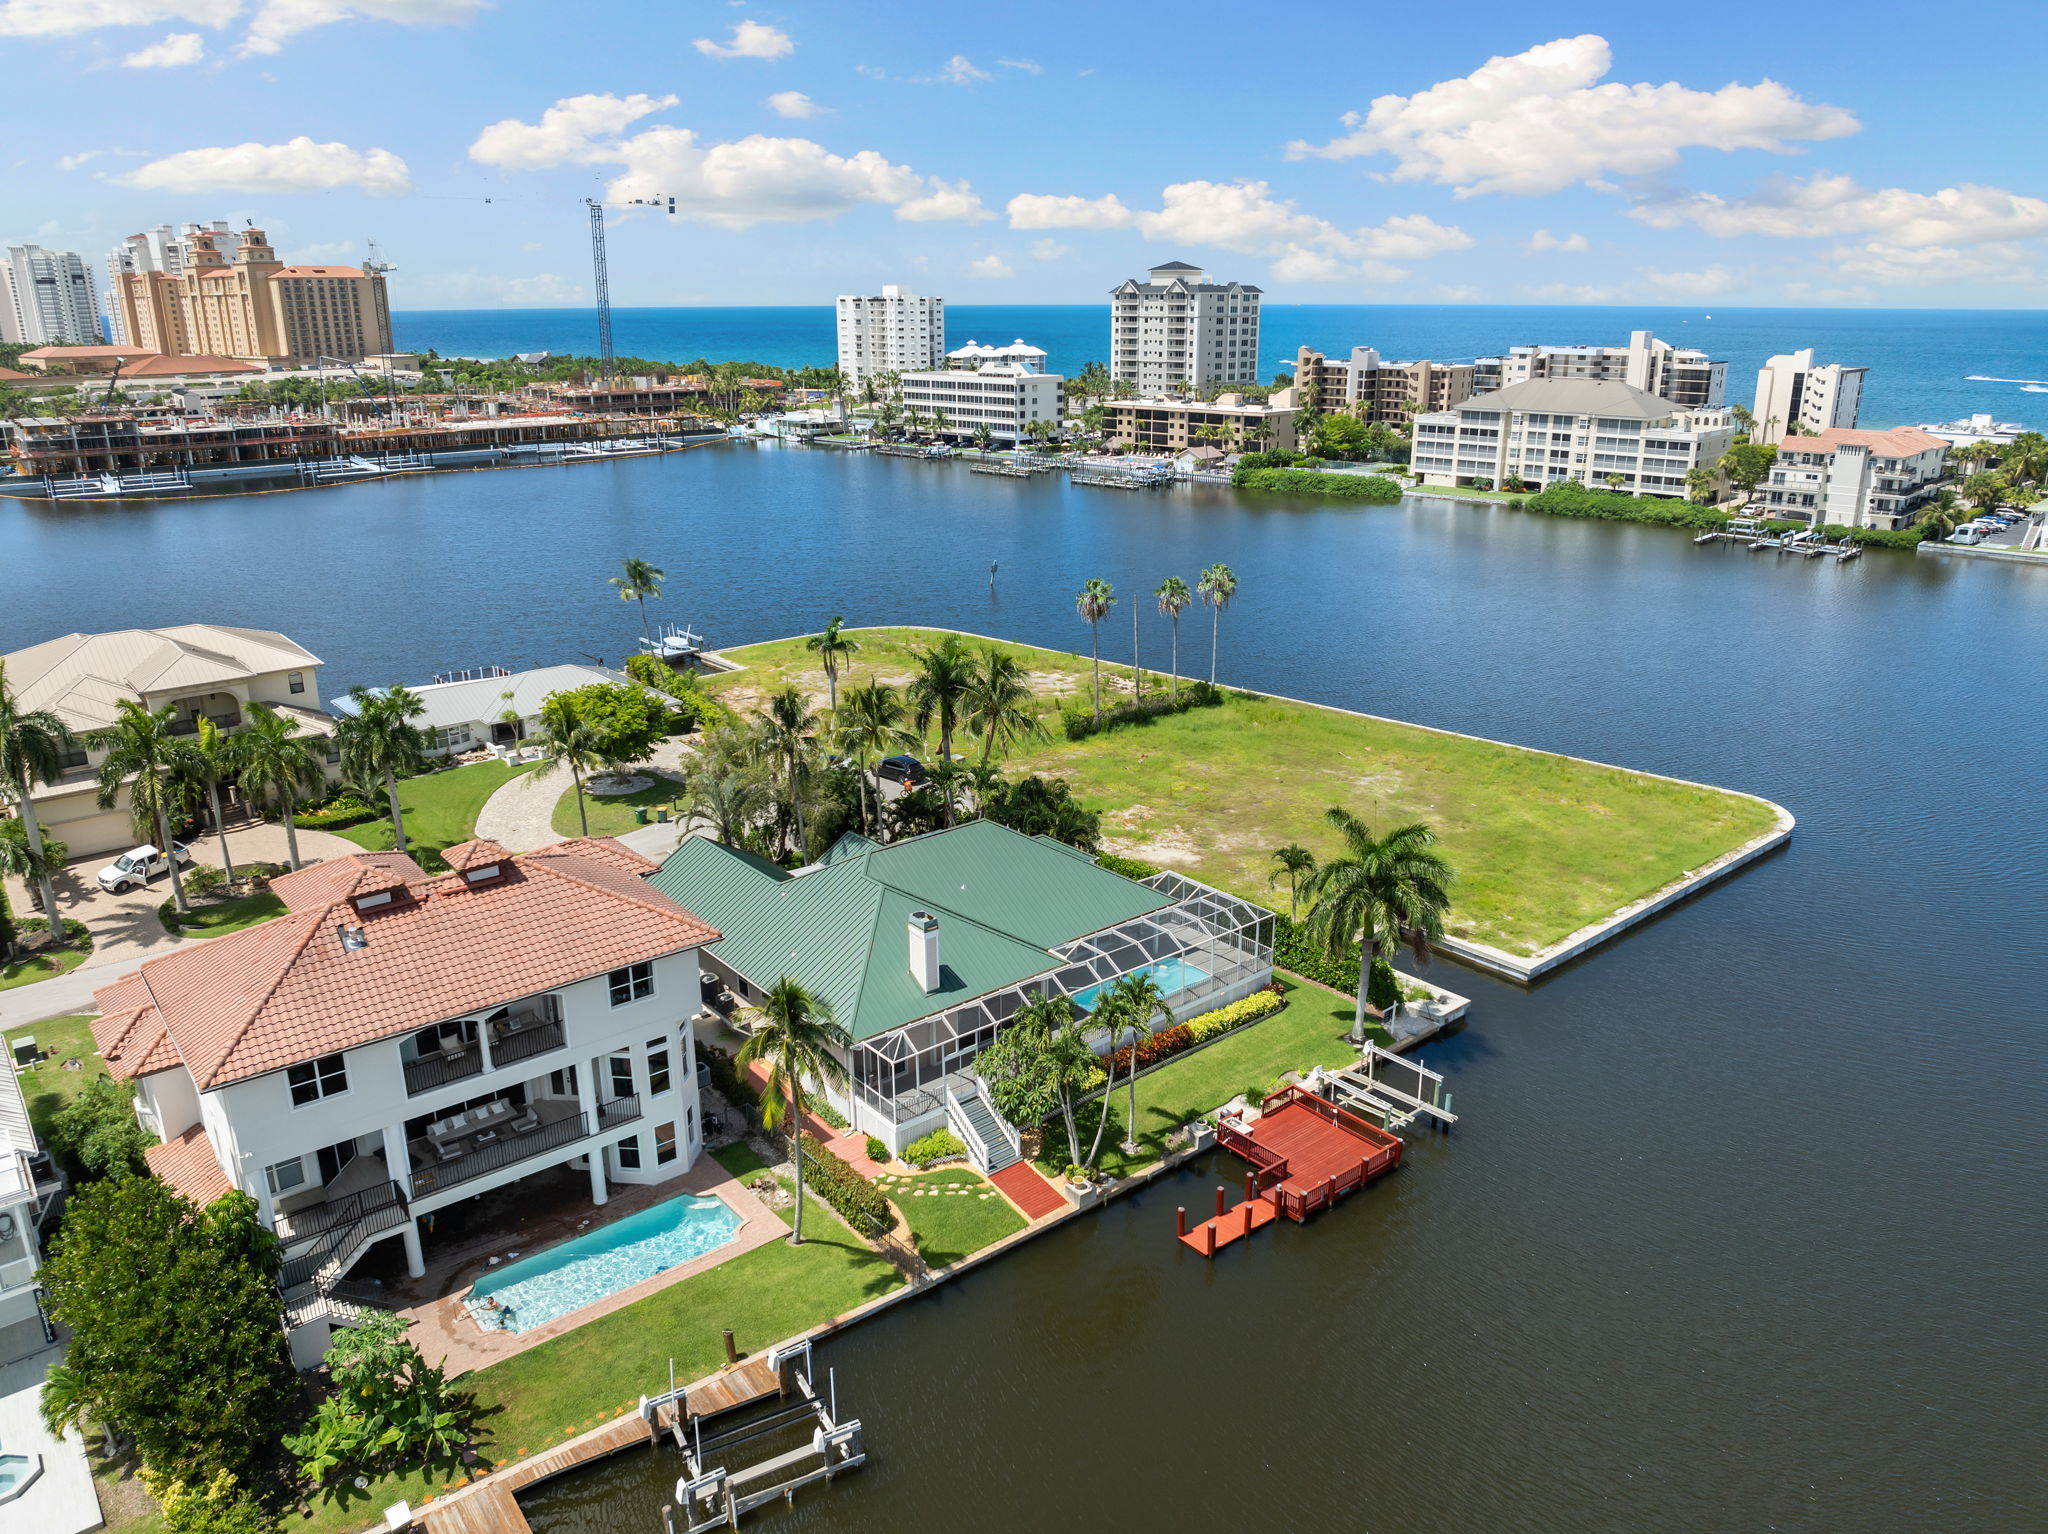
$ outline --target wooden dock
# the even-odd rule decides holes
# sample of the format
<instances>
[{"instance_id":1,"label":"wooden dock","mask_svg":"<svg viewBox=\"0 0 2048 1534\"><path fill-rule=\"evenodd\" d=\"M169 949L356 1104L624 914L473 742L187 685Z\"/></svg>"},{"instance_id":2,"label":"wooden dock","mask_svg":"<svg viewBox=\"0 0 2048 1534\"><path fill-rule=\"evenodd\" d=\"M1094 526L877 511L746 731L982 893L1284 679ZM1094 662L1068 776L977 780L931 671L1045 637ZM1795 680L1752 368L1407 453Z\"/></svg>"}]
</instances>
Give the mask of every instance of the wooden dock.
<instances>
[{"instance_id":1,"label":"wooden dock","mask_svg":"<svg viewBox=\"0 0 2048 1534\"><path fill-rule=\"evenodd\" d=\"M766 1356L756 1356L686 1389L686 1406L690 1416L706 1418L784 1393L784 1385L779 1373Z\"/></svg>"},{"instance_id":2,"label":"wooden dock","mask_svg":"<svg viewBox=\"0 0 2048 1534\"><path fill-rule=\"evenodd\" d=\"M1402 1146L1398 1137L1299 1086L1288 1086L1266 1098L1256 1120L1224 1119L1218 1126L1218 1146L1248 1162L1254 1170L1246 1179L1246 1199L1233 1210L1223 1210L1224 1190L1218 1189L1217 1215L1190 1231L1184 1208L1178 1212L1178 1239L1210 1258L1218 1248L1248 1237L1282 1215L1299 1223L1399 1164Z\"/></svg>"},{"instance_id":3,"label":"wooden dock","mask_svg":"<svg viewBox=\"0 0 2048 1534\"><path fill-rule=\"evenodd\" d=\"M516 1500L516 1493L547 1479L653 1440L656 1427L638 1414L629 1414L450 1494L416 1513L414 1523L428 1534L526 1534L530 1527Z\"/></svg>"}]
</instances>

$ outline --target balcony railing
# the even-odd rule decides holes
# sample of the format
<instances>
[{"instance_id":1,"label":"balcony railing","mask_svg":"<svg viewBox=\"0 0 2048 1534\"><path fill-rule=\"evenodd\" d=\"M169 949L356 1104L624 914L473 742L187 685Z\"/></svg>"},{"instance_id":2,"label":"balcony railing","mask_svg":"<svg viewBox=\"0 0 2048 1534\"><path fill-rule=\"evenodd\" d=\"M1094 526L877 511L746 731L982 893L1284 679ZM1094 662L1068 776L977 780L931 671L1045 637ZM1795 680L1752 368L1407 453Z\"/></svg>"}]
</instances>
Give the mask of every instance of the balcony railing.
<instances>
[{"instance_id":1,"label":"balcony railing","mask_svg":"<svg viewBox=\"0 0 2048 1534\"><path fill-rule=\"evenodd\" d=\"M414 1198L430 1196L504 1168L639 1119L643 1115L638 1095L615 1098L599 1105L595 1131L590 1126L590 1115L577 1111L542 1123L522 1134L508 1129L498 1131L499 1138L456 1156L415 1170L412 1177Z\"/></svg>"},{"instance_id":2,"label":"balcony railing","mask_svg":"<svg viewBox=\"0 0 2048 1534\"><path fill-rule=\"evenodd\" d=\"M340 1199L321 1202L278 1217L278 1234L288 1252L279 1275L280 1288L288 1290L315 1280L330 1263L345 1262L354 1248L365 1238L381 1235L404 1224L409 1217L408 1201L398 1183L387 1181Z\"/></svg>"},{"instance_id":3,"label":"balcony railing","mask_svg":"<svg viewBox=\"0 0 2048 1534\"><path fill-rule=\"evenodd\" d=\"M520 1005L511 1016L491 1025L490 1062L493 1069L520 1063L565 1046L566 1036L557 999L550 995ZM483 1073L485 1067L481 1046L473 1040L457 1050L437 1052L402 1062L409 1096L415 1096Z\"/></svg>"},{"instance_id":4,"label":"balcony railing","mask_svg":"<svg viewBox=\"0 0 2048 1534\"><path fill-rule=\"evenodd\" d=\"M473 1042L457 1051L437 1053L404 1062L404 1073L409 1095L417 1095L481 1073L483 1068L480 1046Z\"/></svg>"},{"instance_id":5,"label":"balcony railing","mask_svg":"<svg viewBox=\"0 0 2048 1534\"><path fill-rule=\"evenodd\" d=\"M197 734L199 715L194 717L175 719L167 727L167 733L178 736ZM239 728L243 721L238 710L223 714L204 716L210 719L220 730L227 731Z\"/></svg>"}]
</instances>

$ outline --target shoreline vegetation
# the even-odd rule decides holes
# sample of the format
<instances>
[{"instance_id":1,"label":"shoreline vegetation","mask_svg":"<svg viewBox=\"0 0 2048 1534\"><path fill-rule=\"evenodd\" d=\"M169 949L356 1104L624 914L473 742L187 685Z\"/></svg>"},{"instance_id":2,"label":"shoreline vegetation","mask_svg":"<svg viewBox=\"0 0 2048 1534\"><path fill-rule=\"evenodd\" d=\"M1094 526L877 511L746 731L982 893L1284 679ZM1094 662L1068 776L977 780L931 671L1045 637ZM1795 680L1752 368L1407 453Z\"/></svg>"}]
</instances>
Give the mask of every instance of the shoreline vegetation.
<instances>
[{"instance_id":1,"label":"shoreline vegetation","mask_svg":"<svg viewBox=\"0 0 2048 1534\"><path fill-rule=\"evenodd\" d=\"M1011 769L1065 779L1087 808L1101 813L1103 849L1181 872L1266 905L1273 902L1271 849L1298 841L1320 858L1337 847L1321 816L1329 803L1349 803L1374 824L1428 820L1461 876L1448 935L1526 958L1656 895L1671 884L1768 834L1779 821L1777 806L1742 793L1304 702L1232 689L1221 706L1168 713L1079 740L1062 740L1058 728L1061 703L1087 697L1089 657L970 635L1019 660L1030 679L1035 706L1053 738L1014 749ZM826 680L802 636L722 650L741 670L706 678L706 689L741 709L792 682L823 701ZM934 628L853 629L862 647L843 680L900 682L911 672L911 650L940 636ZM1104 692L1122 700L1134 696L1131 666L1103 663ZM1166 675L1147 670L1145 697L1168 688Z\"/></svg>"}]
</instances>

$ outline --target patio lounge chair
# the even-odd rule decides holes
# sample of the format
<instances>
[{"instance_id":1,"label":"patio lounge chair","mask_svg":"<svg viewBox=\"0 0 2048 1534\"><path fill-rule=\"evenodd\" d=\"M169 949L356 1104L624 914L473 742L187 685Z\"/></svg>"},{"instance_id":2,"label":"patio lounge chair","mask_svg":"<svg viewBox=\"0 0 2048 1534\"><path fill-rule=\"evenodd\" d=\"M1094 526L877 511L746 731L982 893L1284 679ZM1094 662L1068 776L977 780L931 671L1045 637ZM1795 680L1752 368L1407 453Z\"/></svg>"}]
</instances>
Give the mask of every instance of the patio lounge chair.
<instances>
[{"instance_id":1,"label":"patio lounge chair","mask_svg":"<svg viewBox=\"0 0 2048 1534\"><path fill-rule=\"evenodd\" d=\"M540 1127L540 1117L534 1108L530 1107L510 1124L510 1130L517 1134L526 1134Z\"/></svg>"}]
</instances>

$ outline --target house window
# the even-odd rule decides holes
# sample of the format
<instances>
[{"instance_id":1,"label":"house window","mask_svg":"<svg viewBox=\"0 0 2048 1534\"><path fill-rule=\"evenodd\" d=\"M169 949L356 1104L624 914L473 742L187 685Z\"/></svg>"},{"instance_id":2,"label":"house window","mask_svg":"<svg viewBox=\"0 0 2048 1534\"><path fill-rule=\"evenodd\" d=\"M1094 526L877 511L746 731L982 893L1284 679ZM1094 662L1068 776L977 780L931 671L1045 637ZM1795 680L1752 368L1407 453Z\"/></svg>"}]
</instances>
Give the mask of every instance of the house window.
<instances>
[{"instance_id":1,"label":"house window","mask_svg":"<svg viewBox=\"0 0 2048 1534\"><path fill-rule=\"evenodd\" d=\"M614 1148L617 1165L622 1169L638 1169L642 1166L639 1138L636 1134L617 1142Z\"/></svg>"},{"instance_id":2,"label":"house window","mask_svg":"<svg viewBox=\"0 0 2048 1534\"><path fill-rule=\"evenodd\" d=\"M295 1157L266 1168L265 1175L270 1193L274 1196L281 1195L304 1185L307 1180L302 1158Z\"/></svg>"},{"instance_id":3,"label":"house window","mask_svg":"<svg viewBox=\"0 0 2048 1534\"><path fill-rule=\"evenodd\" d=\"M571 1066L550 1073L548 1080L551 1095L557 1098L575 1096L578 1091L575 1066Z\"/></svg>"},{"instance_id":4,"label":"house window","mask_svg":"<svg viewBox=\"0 0 2048 1534\"><path fill-rule=\"evenodd\" d=\"M471 738L470 725L462 724L437 726L434 731L434 745L440 749L451 749L467 745Z\"/></svg>"},{"instance_id":5,"label":"house window","mask_svg":"<svg viewBox=\"0 0 2048 1534\"><path fill-rule=\"evenodd\" d=\"M651 960L643 962L610 972L608 979L611 1006L617 1007L653 995L653 968Z\"/></svg>"},{"instance_id":6,"label":"house window","mask_svg":"<svg viewBox=\"0 0 2048 1534\"><path fill-rule=\"evenodd\" d=\"M634 1094L633 1068L630 1055L619 1054L608 1057L611 1091L613 1097L628 1097Z\"/></svg>"},{"instance_id":7,"label":"house window","mask_svg":"<svg viewBox=\"0 0 2048 1534\"><path fill-rule=\"evenodd\" d=\"M667 1092L671 1087L670 1054L665 1038L648 1041L648 1060L649 1094L659 1094Z\"/></svg>"},{"instance_id":8,"label":"house window","mask_svg":"<svg viewBox=\"0 0 2048 1534\"><path fill-rule=\"evenodd\" d=\"M677 1157L676 1128L674 1121L656 1127L654 1132L657 1162L661 1164L672 1162Z\"/></svg>"},{"instance_id":9,"label":"house window","mask_svg":"<svg viewBox=\"0 0 2048 1534\"><path fill-rule=\"evenodd\" d=\"M288 690L290 694L303 694L306 689L303 672L293 672L288 674Z\"/></svg>"},{"instance_id":10,"label":"house window","mask_svg":"<svg viewBox=\"0 0 2048 1534\"><path fill-rule=\"evenodd\" d=\"M685 1124L687 1141L692 1144L696 1143L697 1133L695 1123L695 1111L693 1107L686 1109Z\"/></svg>"},{"instance_id":11,"label":"house window","mask_svg":"<svg viewBox=\"0 0 2048 1534\"><path fill-rule=\"evenodd\" d=\"M302 1106L345 1092L348 1086L344 1057L338 1053L288 1067L287 1077L293 1105Z\"/></svg>"}]
</instances>

